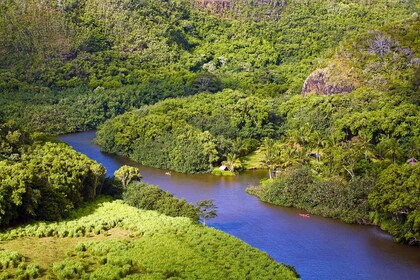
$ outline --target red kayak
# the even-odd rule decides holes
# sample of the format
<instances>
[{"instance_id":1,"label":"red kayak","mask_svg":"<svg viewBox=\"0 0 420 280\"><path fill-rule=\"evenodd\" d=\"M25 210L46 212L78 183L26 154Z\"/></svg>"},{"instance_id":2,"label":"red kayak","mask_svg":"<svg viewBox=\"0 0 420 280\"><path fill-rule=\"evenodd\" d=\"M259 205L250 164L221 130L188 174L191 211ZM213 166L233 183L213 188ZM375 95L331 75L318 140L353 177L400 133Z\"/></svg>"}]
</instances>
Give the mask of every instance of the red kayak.
<instances>
[{"instance_id":1,"label":"red kayak","mask_svg":"<svg viewBox=\"0 0 420 280\"><path fill-rule=\"evenodd\" d=\"M299 213L299 216L306 218L310 218L310 215L308 214Z\"/></svg>"}]
</instances>

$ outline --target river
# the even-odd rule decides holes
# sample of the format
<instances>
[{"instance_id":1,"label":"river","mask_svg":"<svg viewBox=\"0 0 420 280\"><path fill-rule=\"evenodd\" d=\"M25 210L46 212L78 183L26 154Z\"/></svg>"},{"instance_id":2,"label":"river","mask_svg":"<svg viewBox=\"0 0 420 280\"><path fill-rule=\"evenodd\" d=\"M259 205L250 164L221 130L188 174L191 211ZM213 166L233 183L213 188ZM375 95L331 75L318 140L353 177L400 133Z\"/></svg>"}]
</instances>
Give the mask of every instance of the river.
<instances>
[{"instance_id":1,"label":"river","mask_svg":"<svg viewBox=\"0 0 420 280\"><path fill-rule=\"evenodd\" d=\"M186 175L172 172L171 176L164 175L166 171L142 166L126 158L102 153L92 141L96 132L84 132L60 136L59 139L71 145L74 149L87 155L105 166L109 176L123 164L127 164L139 167L145 182L157 185L179 197L191 202L207 199L214 199L218 209L218 217L208 221L208 225L237 237L254 247L266 252L276 261L295 266L303 279L420 279L420 248L397 244L393 242L391 237L376 227L345 224L341 222L316 216L305 218L299 216L299 210L274 206L262 202L245 192L247 186L254 184L267 175L265 171L253 171L233 177L219 177L211 175Z\"/></svg>"}]
</instances>

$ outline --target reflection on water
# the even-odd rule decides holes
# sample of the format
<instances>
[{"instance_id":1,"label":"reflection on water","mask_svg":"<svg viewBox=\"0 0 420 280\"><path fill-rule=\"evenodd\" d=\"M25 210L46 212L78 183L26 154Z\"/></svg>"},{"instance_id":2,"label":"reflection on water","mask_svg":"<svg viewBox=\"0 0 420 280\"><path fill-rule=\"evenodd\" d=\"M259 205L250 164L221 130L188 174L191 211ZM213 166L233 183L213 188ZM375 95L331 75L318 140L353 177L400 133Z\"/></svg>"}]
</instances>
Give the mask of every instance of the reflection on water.
<instances>
[{"instance_id":1,"label":"reflection on water","mask_svg":"<svg viewBox=\"0 0 420 280\"><path fill-rule=\"evenodd\" d=\"M256 198L245 193L245 188L256 183L267 175L264 171L252 171L236 177L220 177L202 174L194 175L188 175L171 172L171 176L165 175L166 171L142 166L122 157L104 154L92 142L95 132L86 132L62 136L58 138L68 143L74 148L101 163L106 167L110 175L123 164L127 164L139 167L145 182L157 185L179 197L184 198L191 202L213 198L218 207L218 217L208 222L209 225L235 236L255 247L266 252L277 261L295 266L303 279L420 279L420 248L416 248L395 244L390 236L375 227L351 225L330 219L314 216L308 219L299 216L299 210L274 206L261 202Z\"/></svg>"}]
</instances>

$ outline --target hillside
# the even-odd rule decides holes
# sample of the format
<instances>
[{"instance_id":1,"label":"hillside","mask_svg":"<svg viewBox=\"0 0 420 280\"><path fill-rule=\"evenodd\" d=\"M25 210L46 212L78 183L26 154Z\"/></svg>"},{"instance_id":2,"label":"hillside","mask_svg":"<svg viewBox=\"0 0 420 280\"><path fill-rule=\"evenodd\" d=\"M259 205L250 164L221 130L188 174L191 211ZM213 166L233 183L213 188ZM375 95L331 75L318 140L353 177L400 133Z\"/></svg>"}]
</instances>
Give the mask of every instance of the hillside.
<instances>
[{"instance_id":1,"label":"hillside","mask_svg":"<svg viewBox=\"0 0 420 280\"><path fill-rule=\"evenodd\" d=\"M130 279L163 279L174 278L187 279L191 278L210 279L297 279L296 275L289 268L275 262L266 254L255 249L235 238L214 229L193 224L189 219L168 217L153 211L140 210L124 204L120 201L108 202L99 201L79 210L78 215L67 221L52 223L40 222L23 227L10 229L0 234L0 266L2 279L15 278L33 279L37 278L48 279L120 279L126 277Z\"/></svg>"},{"instance_id":2,"label":"hillside","mask_svg":"<svg viewBox=\"0 0 420 280\"><path fill-rule=\"evenodd\" d=\"M341 42L360 34L409 17L419 9L417 1L359 1L353 2L312 0L305 3L296 0L288 1L256 1L253 6L246 1L232 1L222 10L214 9L203 2L149 0L138 3L128 0L115 1L91 0L41 1L32 0L28 1L7 1L1 3L0 32L0 86L2 93L0 100L1 113L0 118L17 120L22 125L50 133L60 133L84 130L95 128L105 120L131 109L169 97L186 96L202 92L217 92L224 88L239 89L249 93L261 93L274 96L284 93L298 94L307 76L317 68L317 61L332 56Z\"/></svg>"}]
</instances>

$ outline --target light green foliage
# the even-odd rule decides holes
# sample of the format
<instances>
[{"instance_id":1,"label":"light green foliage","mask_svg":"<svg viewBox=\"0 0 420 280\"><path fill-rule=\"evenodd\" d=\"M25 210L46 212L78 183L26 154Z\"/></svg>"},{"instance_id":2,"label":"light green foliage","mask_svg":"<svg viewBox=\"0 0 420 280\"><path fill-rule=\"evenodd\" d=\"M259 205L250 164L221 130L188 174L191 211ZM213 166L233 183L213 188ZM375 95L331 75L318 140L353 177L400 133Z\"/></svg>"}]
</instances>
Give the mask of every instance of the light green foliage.
<instances>
[{"instance_id":1,"label":"light green foliage","mask_svg":"<svg viewBox=\"0 0 420 280\"><path fill-rule=\"evenodd\" d=\"M258 150L257 152L262 155L262 157L261 164L268 169L269 178L271 179L273 170L276 168L279 162L280 152L280 148L279 144L275 142L275 140L268 138L264 138L261 145Z\"/></svg>"},{"instance_id":2,"label":"light green foliage","mask_svg":"<svg viewBox=\"0 0 420 280\"><path fill-rule=\"evenodd\" d=\"M1 279L35 279L41 276L41 270L38 264L32 263L28 263L25 257L18 253L18 252L6 250L0 250L0 269L2 272L0 275Z\"/></svg>"},{"instance_id":3,"label":"light green foliage","mask_svg":"<svg viewBox=\"0 0 420 280\"><path fill-rule=\"evenodd\" d=\"M226 155L226 160L222 162L222 164L227 166L228 170L233 173L234 171L235 173L235 169L239 169L242 168L242 164L240 159L236 157L238 156L237 155L232 153L230 153Z\"/></svg>"},{"instance_id":4,"label":"light green foliage","mask_svg":"<svg viewBox=\"0 0 420 280\"><path fill-rule=\"evenodd\" d=\"M53 272L58 279L80 279L84 271L84 267L81 263L66 259L67 260L61 261L63 262L54 263L53 268Z\"/></svg>"},{"instance_id":5,"label":"light green foliage","mask_svg":"<svg viewBox=\"0 0 420 280\"><path fill-rule=\"evenodd\" d=\"M20 279L36 279L42 276L42 271L39 265L32 263L27 264L25 263L21 263L18 270L15 274L15 278Z\"/></svg>"},{"instance_id":6,"label":"light green foliage","mask_svg":"<svg viewBox=\"0 0 420 280\"><path fill-rule=\"evenodd\" d=\"M98 205L93 213L75 220L57 223L44 223L45 232L58 232L71 231L78 225L82 225L86 228L107 225L103 233L112 228L120 228L132 232L133 238L117 240L93 241L81 243L64 259L56 261L51 268L43 272L43 277L55 277L59 279L79 278L106 279L118 279L124 277L135 279L142 278L165 279L169 277L211 279L244 279L248 278L269 279L295 279L296 275L286 267L273 261L269 256L249 246L238 239L211 228L204 227L193 224L188 218L174 218L158 214L154 211L139 210L120 201L113 201ZM19 236L34 236L35 232L42 226L38 223L24 227L9 230L0 235L1 240L13 239Z\"/></svg>"},{"instance_id":7,"label":"light green foliage","mask_svg":"<svg viewBox=\"0 0 420 280\"><path fill-rule=\"evenodd\" d=\"M125 188L134 181L138 181L141 180L142 176L139 169L135 167L124 165L114 172L114 177L118 179L122 184L123 188Z\"/></svg>"},{"instance_id":8,"label":"light green foliage","mask_svg":"<svg viewBox=\"0 0 420 280\"><path fill-rule=\"evenodd\" d=\"M17 252L5 250L0 250L0 269L5 270L9 268L17 268L18 266L19 265L25 261L25 258Z\"/></svg>"},{"instance_id":9,"label":"light green foliage","mask_svg":"<svg viewBox=\"0 0 420 280\"><path fill-rule=\"evenodd\" d=\"M220 170L219 167L215 167L212 171L211 173L212 175L221 176L235 176L236 174L228 170L224 171L225 170Z\"/></svg>"},{"instance_id":10,"label":"light green foliage","mask_svg":"<svg viewBox=\"0 0 420 280\"><path fill-rule=\"evenodd\" d=\"M398 241L409 243L413 245L420 243L420 210L419 206L420 200L420 165L412 166L408 164L398 166L394 164L382 171L378 179L378 182L369 197L369 202L379 219L376 222L382 223L385 229L391 232Z\"/></svg>"}]
</instances>

